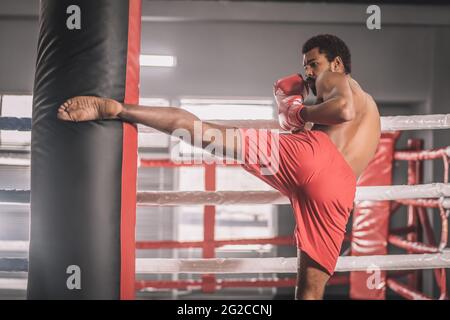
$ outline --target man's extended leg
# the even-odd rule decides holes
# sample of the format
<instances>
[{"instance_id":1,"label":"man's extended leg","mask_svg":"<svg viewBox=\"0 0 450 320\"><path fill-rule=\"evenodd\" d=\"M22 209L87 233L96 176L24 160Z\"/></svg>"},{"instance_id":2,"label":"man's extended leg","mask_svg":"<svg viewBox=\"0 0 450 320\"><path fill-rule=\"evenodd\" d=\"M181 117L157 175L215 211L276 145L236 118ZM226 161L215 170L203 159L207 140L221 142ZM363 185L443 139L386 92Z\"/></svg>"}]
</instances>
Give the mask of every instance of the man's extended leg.
<instances>
[{"instance_id":1,"label":"man's extended leg","mask_svg":"<svg viewBox=\"0 0 450 320\"><path fill-rule=\"evenodd\" d=\"M322 299L325 289L326 284L330 277L323 267L321 266L307 255L306 253L299 250L298 253L297 285L295 292L295 298L298 300L317 300Z\"/></svg>"},{"instance_id":2,"label":"man's extended leg","mask_svg":"<svg viewBox=\"0 0 450 320\"><path fill-rule=\"evenodd\" d=\"M180 108L170 107L152 107L133 105L125 105L111 99L87 96L80 96L68 100L59 108L57 117L62 120L79 122L83 121L113 119L120 119L129 122L142 124L171 135L178 130L183 129L190 133L191 141L185 141L194 145L195 139L200 139L202 148L208 147L209 150L214 149L215 154L226 156L227 155L231 156L235 159L240 159L241 145L240 137L237 128L229 127L203 121L191 113ZM195 137L195 126L201 126L201 137ZM232 132L228 132L229 139L227 139L227 130Z\"/></svg>"}]
</instances>

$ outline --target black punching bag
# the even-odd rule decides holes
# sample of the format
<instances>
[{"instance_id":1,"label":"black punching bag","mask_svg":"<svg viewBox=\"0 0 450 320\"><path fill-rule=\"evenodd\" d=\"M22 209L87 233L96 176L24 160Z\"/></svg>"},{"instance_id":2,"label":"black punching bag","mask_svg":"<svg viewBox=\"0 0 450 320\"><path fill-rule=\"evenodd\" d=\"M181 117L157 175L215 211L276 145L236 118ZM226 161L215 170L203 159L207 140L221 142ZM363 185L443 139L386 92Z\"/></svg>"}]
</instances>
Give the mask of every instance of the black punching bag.
<instances>
[{"instance_id":1,"label":"black punching bag","mask_svg":"<svg viewBox=\"0 0 450 320\"><path fill-rule=\"evenodd\" d=\"M40 7L40 25L34 90L31 157L31 222L28 285L28 299L134 299L135 263L135 228L137 149L137 131L135 126L117 120L76 123L59 121L56 117L58 106L70 97L84 95L107 97L135 105L138 101L141 0L42 0Z\"/></svg>"}]
</instances>

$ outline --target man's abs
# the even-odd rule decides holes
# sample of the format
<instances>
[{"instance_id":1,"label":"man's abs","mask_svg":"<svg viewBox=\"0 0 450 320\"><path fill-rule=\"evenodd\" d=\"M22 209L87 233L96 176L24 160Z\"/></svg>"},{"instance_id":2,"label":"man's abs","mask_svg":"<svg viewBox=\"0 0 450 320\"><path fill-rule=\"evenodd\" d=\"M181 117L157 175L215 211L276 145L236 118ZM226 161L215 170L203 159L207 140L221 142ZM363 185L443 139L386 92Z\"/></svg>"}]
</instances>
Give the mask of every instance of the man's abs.
<instances>
[{"instance_id":1,"label":"man's abs","mask_svg":"<svg viewBox=\"0 0 450 320\"><path fill-rule=\"evenodd\" d=\"M320 130L326 132L334 143L354 172L357 177L362 173L374 155L379 142L380 134L380 119L377 106L372 97L363 91L357 83L351 78L350 84L353 94L353 100L355 111L355 118L350 121L336 125L324 126L326 125L314 125L313 130Z\"/></svg>"}]
</instances>

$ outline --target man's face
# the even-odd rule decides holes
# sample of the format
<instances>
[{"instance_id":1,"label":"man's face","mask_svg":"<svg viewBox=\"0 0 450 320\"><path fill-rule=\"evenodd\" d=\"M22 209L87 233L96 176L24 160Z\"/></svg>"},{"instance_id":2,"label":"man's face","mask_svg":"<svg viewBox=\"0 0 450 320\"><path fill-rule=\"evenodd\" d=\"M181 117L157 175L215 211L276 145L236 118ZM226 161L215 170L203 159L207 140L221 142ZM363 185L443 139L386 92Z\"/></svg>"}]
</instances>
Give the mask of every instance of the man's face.
<instances>
[{"instance_id":1,"label":"man's face","mask_svg":"<svg viewBox=\"0 0 450 320\"><path fill-rule=\"evenodd\" d=\"M320 53L318 48L314 48L307 52L303 56L303 64L305 72L306 81L309 87L316 97L317 93L315 83L317 78L322 72L327 71L331 71L331 64L323 53Z\"/></svg>"}]
</instances>

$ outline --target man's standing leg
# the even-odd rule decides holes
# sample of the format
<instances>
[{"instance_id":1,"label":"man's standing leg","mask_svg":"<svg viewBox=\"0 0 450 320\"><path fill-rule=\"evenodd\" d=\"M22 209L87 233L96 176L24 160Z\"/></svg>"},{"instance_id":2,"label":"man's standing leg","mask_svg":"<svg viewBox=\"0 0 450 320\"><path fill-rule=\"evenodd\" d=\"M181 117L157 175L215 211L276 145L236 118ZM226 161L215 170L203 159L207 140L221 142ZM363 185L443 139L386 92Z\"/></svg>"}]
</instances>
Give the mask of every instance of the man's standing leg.
<instances>
[{"instance_id":1,"label":"man's standing leg","mask_svg":"<svg viewBox=\"0 0 450 320\"><path fill-rule=\"evenodd\" d=\"M319 300L323 298L324 293L326 284L329 280L330 276L321 265L320 265L308 256L305 252L298 250L298 254L297 283L295 293L295 300Z\"/></svg>"}]
</instances>

